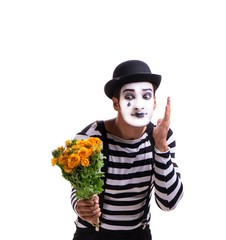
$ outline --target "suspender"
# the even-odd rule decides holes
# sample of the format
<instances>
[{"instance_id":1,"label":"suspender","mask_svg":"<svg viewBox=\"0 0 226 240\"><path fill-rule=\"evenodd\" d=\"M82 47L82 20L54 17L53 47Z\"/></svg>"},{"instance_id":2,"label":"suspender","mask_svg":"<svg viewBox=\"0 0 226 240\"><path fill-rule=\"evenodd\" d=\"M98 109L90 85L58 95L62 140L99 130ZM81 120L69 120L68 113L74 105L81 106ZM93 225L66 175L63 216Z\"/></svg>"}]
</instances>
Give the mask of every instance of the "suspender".
<instances>
[{"instance_id":1,"label":"suspender","mask_svg":"<svg viewBox=\"0 0 226 240\"><path fill-rule=\"evenodd\" d=\"M103 209L104 196L104 192L105 192L107 176L108 170L109 160L108 162L109 157L108 148L108 142L107 133L105 128L104 121L97 121L98 126L98 130L99 130L102 136L103 148L102 152L103 154L106 158L103 160L105 160L104 165L101 171L105 173L103 189L105 190L99 195L99 199L100 209ZM100 217L100 222L101 220L101 218L102 214Z\"/></svg>"},{"instance_id":2,"label":"suspender","mask_svg":"<svg viewBox=\"0 0 226 240\"><path fill-rule=\"evenodd\" d=\"M154 169L154 150L155 142L153 136L153 130L155 125L154 124L150 122L147 126L147 130L148 136L150 140L151 144L151 150L153 154L152 159L152 163L151 161L152 167L152 172ZM152 189L151 182L150 180L150 185L149 185L147 194L146 203L144 209L143 218L142 222L143 220L143 229L145 229L147 222L147 218L149 211L150 194L150 193Z\"/></svg>"}]
</instances>

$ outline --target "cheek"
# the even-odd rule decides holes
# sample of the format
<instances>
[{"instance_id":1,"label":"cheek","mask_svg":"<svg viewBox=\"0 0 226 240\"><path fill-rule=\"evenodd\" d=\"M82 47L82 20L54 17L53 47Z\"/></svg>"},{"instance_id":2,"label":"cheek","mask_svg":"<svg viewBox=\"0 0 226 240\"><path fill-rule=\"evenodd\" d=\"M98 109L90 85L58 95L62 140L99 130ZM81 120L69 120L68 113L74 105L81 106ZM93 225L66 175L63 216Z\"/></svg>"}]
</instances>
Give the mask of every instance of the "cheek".
<instances>
[{"instance_id":1,"label":"cheek","mask_svg":"<svg viewBox=\"0 0 226 240\"><path fill-rule=\"evenodd\" d=\"M146 108L150 109L154 109L154 102L152 99L151 101L147 101L146 104Z\"/></svg>"},{"instance_id":2,"label":"cheek","mask_svg":"<svg viewBox=\"0 0 226 240\"><path fill-rule=\"evenodd\" d=\"M123 99L121 100L120 101L120 105L122 110L127 111L130 109L131 109L132 104L131 101L130 101Z\"/></svg>"}]
</instances>

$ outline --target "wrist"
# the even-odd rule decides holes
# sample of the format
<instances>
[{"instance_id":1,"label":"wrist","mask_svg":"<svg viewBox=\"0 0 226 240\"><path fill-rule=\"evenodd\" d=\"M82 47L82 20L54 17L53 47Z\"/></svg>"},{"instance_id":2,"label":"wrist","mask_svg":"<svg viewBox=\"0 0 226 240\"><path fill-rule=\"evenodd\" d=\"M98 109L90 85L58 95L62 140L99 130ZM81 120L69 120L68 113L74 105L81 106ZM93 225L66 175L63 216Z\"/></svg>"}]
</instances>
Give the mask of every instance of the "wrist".
<instances>
[{"instance_id":1,"label":"wrist","mask_svg":"<svg viewBox=\"0 0 226 240\"><path fill-rule=\"evenodd\" d=\"M168 152L168 149L169 151L168 145L161 145L163 146L159 145L155 145L155 149L160 152L163 153Z\"/></svg>"}]
</instances>

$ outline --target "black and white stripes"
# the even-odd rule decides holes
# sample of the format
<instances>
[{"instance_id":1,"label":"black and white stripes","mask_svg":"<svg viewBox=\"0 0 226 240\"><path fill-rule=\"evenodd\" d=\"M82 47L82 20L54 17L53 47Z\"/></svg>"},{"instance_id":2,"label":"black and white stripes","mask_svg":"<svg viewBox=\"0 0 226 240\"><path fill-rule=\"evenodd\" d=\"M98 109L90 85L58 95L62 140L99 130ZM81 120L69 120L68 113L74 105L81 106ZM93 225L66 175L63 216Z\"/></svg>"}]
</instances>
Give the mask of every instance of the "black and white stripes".
<instances>
[{"instance_id":1,"label":"black and white stripes","mask_svg":"<svg viewBox=\"0 0 226 240\"><path fill-rule=\"evenodd\" d=\"M140 139L132 140L125 140L107 133L108 151L109 158L107 159L108 163L107 175L102 213L101 227L110 230L131 230L141 226L145 207L149 207L149 204L146 205L146 201L150 202L150 196L148 196L148 189L151 188L154 194L157 205L163 210L167 211L175 208L183 193L183 188L177 166L174 162L175 148L175 143L172 132L170 129L167 141L170 151L165 153L160 153L157 149L153 152L148 133L146 131ZM98 131L98 125L96 121L87 127L80 133L75 138L85 138L88 136L97 136L102 138L100 131ZM76 202L76 191L72 188L71 201L74 210ZM76 225L82 228L87 227L78 218ZM150 214L148 214L146 221L150 221ZM150 213L148 208L146 212Z\"/></svg>"}]
</instances>

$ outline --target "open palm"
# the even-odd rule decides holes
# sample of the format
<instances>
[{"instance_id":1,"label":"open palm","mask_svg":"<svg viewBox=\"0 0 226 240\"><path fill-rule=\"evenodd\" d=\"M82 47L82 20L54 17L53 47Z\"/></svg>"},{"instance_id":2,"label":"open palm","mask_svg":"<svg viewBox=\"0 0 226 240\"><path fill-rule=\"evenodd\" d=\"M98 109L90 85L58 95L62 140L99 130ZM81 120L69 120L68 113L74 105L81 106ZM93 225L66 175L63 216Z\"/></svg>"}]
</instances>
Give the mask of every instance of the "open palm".
<instances>
[{"instance_id":1,"label":"open palm","mask_svg":"<svg viewBox=\"0 0 226 240\"><path fill-rule=\"evenodd\" d=\"M166 141L167 139L167 135L170 123L170 116L171 108L170 97L167 98L167 103L165 109L165 113L163 118L158 120L157 123L157 124L153 131L153 137L155 141L155 147L160 151L164 152L168 150L168 146Z\"/></svg>"}]
</instances>

